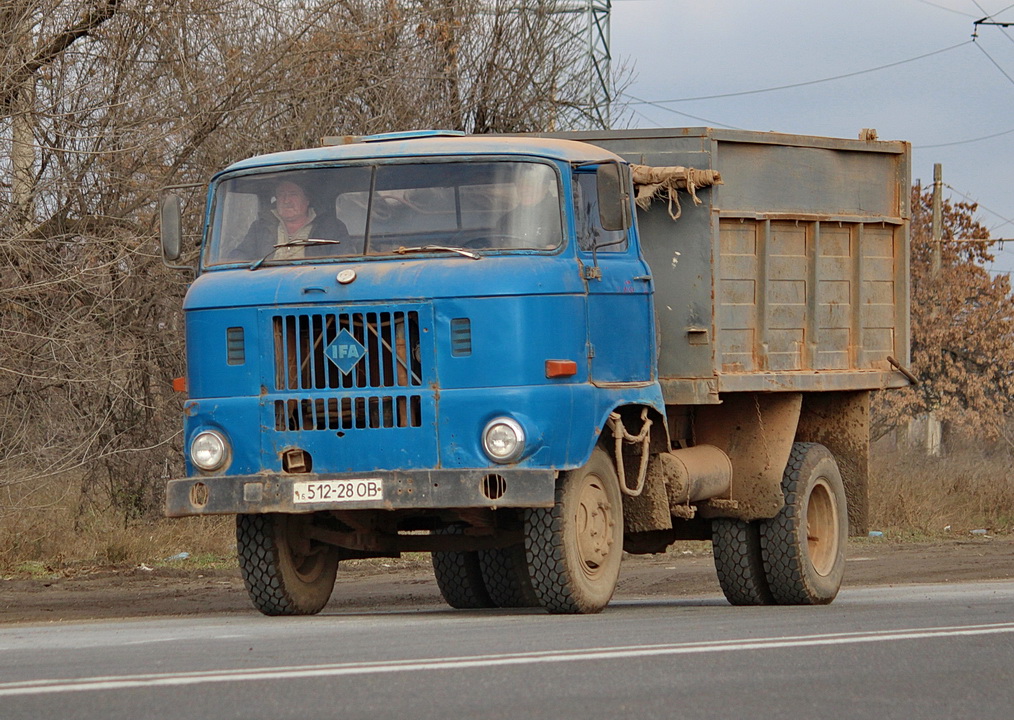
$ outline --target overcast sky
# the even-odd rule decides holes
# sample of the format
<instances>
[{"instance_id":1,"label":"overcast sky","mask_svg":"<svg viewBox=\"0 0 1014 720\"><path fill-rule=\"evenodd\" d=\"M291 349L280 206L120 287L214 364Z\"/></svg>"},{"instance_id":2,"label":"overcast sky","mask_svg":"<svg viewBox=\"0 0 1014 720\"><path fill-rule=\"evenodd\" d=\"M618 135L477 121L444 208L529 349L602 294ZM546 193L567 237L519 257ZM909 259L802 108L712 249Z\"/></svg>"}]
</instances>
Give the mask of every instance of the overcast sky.
<instances>
[{"instance_id":1,"label":"overcast sky","mask_svg":"<svg viewBox=\"0 0 1014 720\"><path fill-rule=\"evenodd\" d=\"M913 179L932 184L934 163L942 163L945 197L979 202L978 218L995 238L1014 238L1014 28L981 25L973 43L976 19L1014 23L1014 0L612 0L611 45L614 68L624 64L634 71L627 93L628 111L621 123L632 127L713 126L856 138L862 128L876 128L881 140L907 140L913 144ZM1014 272L1014 239L997 250L993 271ZM796 87L728 97L665 103L672 100L755 91L805 83ZM854 73L853 77L814 82ZM637 104L634 99L662 104Z\"/></svg>"}]
</instances>

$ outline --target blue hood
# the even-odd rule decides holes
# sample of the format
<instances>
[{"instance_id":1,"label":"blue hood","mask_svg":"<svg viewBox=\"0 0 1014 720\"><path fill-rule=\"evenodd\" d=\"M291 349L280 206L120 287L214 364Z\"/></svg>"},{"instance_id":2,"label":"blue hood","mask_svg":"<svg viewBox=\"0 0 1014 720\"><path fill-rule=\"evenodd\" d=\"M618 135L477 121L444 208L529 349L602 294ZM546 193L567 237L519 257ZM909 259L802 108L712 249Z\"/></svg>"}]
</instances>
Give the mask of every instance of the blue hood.
<instances>
[{"instance_id":1,"label":"blue hood","mask_svg":"<svg viewBox=\"0 0 1014 720\"><path fill-rule=\"evenodd\" d=\"M188 310L252 306L281 306L295 304L343 304L357 302L475 297L518 296L584 293L584 285L577 262L572 258L559 255L518 255L514 256L489 256L474 260L459 256L387 260L383 259L298 266L264 267L251 271L244 268L206 272L193 283L187 294L183 309ZM353 269L358 277L348 285L337 282L338 272Z\"/></svg>"}]
</instances>

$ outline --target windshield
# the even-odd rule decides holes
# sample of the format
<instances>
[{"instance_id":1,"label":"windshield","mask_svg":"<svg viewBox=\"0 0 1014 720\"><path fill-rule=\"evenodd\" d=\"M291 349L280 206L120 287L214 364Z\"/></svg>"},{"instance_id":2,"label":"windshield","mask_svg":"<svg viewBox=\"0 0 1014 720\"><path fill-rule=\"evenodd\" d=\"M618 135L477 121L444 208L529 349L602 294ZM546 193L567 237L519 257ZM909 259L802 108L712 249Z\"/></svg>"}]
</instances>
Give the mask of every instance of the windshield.
<instances>
[{"instance_id":1,"label":"windshield","mask_svg":"<svg viewBox=\"0 0 1014 720\"><path fill-rule=\"evenodd\" d=\"M244 175L222 181L216 188L212 229L205 257L205 264L277 262L414 252L446 252L449 247L473 251L550 250L562 243L562 219L557 176L552 166L538 162L488 161L482 162L436 162L308 168Z\"/></svg>"}]
</instances>

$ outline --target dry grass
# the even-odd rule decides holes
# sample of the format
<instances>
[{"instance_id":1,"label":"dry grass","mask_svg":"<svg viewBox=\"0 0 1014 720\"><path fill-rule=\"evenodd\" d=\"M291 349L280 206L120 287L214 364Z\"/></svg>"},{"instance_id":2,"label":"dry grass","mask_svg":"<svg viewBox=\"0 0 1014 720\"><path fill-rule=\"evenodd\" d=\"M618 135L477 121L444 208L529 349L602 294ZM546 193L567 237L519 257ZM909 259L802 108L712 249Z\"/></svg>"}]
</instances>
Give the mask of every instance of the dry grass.
<instances>
[{"instance_id":1,"label":"dry grass","mask_svg":"<svg viewBox=\"0 0 1014 720\"><path fill-rule=\"evenodd\" d=\"M18 493L18 486L8 486L0 505L0 575L35 574L83 567L137 565L159 566L166 563L167 559L182 552L189 553L192 562L213 563L234 556L234 523L231 517L215 518L160 519L144 522L125 523L121 514L111 510L79 510L80 496L76 480L64 478L47 482L43 493L37 485L32 494ZM47 504L39 502L42 495L51 499Z\"/></svg>"},{"instance_id":2,"label":"dry grass","mask_svg":"<svg viewBox=\"0 0 1014 720\"><path fill-rule=\"evenodd\" d=\"M870 528L898 535L912 534L934 536L966 534L975 529L984 529L992 533L1008 533L1014 531L1014 460L1006 453L989 453L968 447L953 448L945 458L927 458L914 449L905 451L875 447L871 469L870 496Z\"/></svg>"},{"instance_id":3,"label":"dry grass","mask_svg":"<svg viewBox=\"0 0 1014 720\"><path fill-rule=\"evenodd\" d=\"M234 523L232 517L210 518L160 519L125 524L121 516L112 511L78 511L80 492L74 480L51 480L44 492L18 496L9 485L0 501L0 576L46 574L93 567L176 564L168 559L185 551L190 556L181 566L235 565ZM968 449L956 449L944 458L925 458L917 452L878 447L874 450L870 486L870 527L898 538L967 535L972 529L984 529L992 533L1014 533L1014 463L1008 454L990 455ZM39 495L54 498L47 506L39 504Z\"/></svg>"}]
</instances>

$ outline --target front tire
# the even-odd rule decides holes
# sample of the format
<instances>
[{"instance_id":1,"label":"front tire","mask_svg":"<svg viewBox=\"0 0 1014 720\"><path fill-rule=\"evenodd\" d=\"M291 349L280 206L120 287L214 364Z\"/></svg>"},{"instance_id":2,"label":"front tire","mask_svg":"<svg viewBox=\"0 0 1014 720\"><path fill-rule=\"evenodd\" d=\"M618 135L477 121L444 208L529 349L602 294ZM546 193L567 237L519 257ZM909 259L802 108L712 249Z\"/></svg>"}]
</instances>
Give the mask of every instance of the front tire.
<instances>
[{"instance_id":1,"label":"front tire","mask_svg":"<svg viewBox=\"0 0 1014 720\"><path fill-rule=\"evenodd\" d=\"M623 532L622 498L615 469L608 453L597 447L588 462L581 468L562 473L557 482L555 505L551 508L528 509L525 513L525 545L533 587L541 605L552 614L598 613L607 605L615 590L622 556Z\"/></svg>"},{"instance_id":2,"label":"front tire","mask_svg":"<svg viewBox=\"0 0 1014 720\"><path fill-rule=\"evenodd\" d=\"M782 482L785 505L777 516L761 523L761 545L768 584L776 603L790 605L806 605L829 604L836 596L843 580L848 527L845 491L839 470L831 453L824 446L814 443L794 443Z\"/></svg>"},{"instance_id":3,"label":"front tire","mask_svg":"<svg viewBox=\"0 0 1014 720\"><path fill-rule=\"evenodd\" d=\"M251 601L258 610L266 615L273 616L316 614L325 606L333 590L339 561L338 548L310 540L304 531L312 521L312 516L284 514L239 514L236 519L236 535L240 570Z\"/></svg>"}]
</instances>

